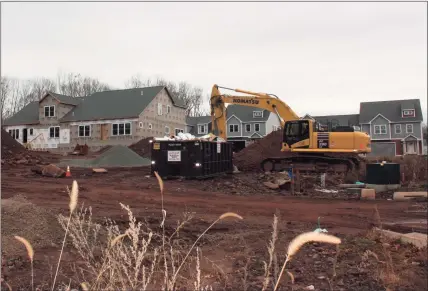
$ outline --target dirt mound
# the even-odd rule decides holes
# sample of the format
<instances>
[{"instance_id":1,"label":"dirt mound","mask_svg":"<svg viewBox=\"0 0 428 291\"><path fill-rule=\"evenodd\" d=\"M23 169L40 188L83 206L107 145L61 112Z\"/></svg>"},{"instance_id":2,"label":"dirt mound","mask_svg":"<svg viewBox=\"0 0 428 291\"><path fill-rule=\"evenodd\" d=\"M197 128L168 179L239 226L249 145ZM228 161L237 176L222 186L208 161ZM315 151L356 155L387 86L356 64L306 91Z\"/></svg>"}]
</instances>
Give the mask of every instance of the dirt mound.
<instances>
[{"instance_id":1,"label":"dirt mound","mask_svg":"<svg viewBox=\"0 0 428 291\"><path fill-rule=\"evenodd\" d=\"M13 157L18 154L25 152L27 150L8 133L3 129L1 131L1 155L2 159L9 159Z\"/></svg>"},{"instance_id":2,"label":"dirt mound","mask_svg":"<svg viewBox=\"0 0 428 291\"><path fill-rule=\"evenodd\" d=\"M153 137L147 137L149 138L145 138L129 146L130 150L131 149L141 156L146 158L150 158L151 156L151 145L150 140L153 140Z\"/></svg>"},{"instance_id":3,"label":"dirt mound","mask_svg":"<svg viewBox=\"0 0 428 291\"><path fill-rule=\"evenodd\" d=\"M1 241L2 251L9 256L20 255L25 254L25 249L21 244L17 243L13 236L18 235L26 238L33 246L36 253L39 248L54 246L60 243L64 232L56 218L51 212L30 202L21 196L17 196L10 198L1 200L1 221L2 225L1 232Z\"/></svg>"},{"instance_id":4,"label":"dirt mound","mask_svg":"<svg viewBox=\"0 0 428 291\"><path fill-rule=\"evenodd\" d=\"M278 130L279 131L274 131L262 139L256 141L239 152L235 154L234 159L234 164L239 168L237 169L245 171L250 170L260 170L260 163L265 159L271 157L277 157L286 156L288 153L281 152L282 142L282 131Z\"/></svg>"}]
</instances>

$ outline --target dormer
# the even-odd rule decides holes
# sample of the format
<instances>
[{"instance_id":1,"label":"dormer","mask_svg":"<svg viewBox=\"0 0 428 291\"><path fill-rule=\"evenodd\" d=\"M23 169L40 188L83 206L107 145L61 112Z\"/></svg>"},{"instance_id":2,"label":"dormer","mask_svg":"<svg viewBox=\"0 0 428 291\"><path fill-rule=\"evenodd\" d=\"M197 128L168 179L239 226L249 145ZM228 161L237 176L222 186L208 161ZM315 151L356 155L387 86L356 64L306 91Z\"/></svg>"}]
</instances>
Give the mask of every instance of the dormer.
<instances>
[{"instance_id":1,"label":"dormer","mask_svg":"<svg viewBox=\"0 0 428 291\"><path fill-rule=\"evenodd\" d=\"M45 124L56 123L69 112L74 109L77 104L78 106L80 98L75 98L68 96L57 94L52 92L48 92L40 99L39 104L39 119L40 123Z\"/></svg>"},{"instance_id":2,"label":"dormer","mask_svg":"<svg viewBox=\"0 0 428 291\"><path fill-rule=\"evenodd\" d=\"M402 118L416 117L415 113L415 109L402 109Z\"/></svg>"},{"instance_id":3,"label":"dormer","mask_svg":"<svg viewBox=\"0 0 428 291\"><path fill-rule=\"evenodd\" d=\"M263 116L263 111L253 111L253 118L262 118Z\"/></svg>"}]
</instances>

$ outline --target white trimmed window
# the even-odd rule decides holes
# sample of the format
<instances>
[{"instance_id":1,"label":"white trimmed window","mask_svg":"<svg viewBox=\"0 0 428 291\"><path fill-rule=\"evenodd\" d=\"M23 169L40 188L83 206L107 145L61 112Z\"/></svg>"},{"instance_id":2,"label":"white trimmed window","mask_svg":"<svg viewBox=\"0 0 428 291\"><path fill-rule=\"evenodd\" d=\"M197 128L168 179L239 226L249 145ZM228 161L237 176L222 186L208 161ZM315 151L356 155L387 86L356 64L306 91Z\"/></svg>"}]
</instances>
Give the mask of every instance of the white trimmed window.
<instances>
[{"instance_id":1,"label":"white trimmed window","mask_svg":"<svg viewBox=\"0 0 428 291\"><path fill-rule=\"evenodd\" d=\"M206 134L207 132L207 125L205 124L203 125L198 125L198 134Z\"/></svg>"},{"instance_id":2,"label":"white trimmed window","mask_svg":"<svg viewBox=\"0 0 428 291\"><path fill-rule=\"evenodd\" d=\"M148 124L148 129L151 130L152 130L153 127L151 123Z\"/></svg>"},{"instance_id":3,"label":"white trimmed window","mask_svg":"<svg viewBox=\"0 0 428 291\"><path fill-rule=\"evenodd\" d=\"M386 125L374 125L374 133L377 134L387 134L387 129Z\"/></svg>"},{"instance_id":4,"label":"white trimmed window","mask_svg":"<svg viewBox=\"0 0 428 291\"><path fill-rule=\"evenodd\" d=\"M184 133L184 130L183 129L175 128L175 135L177 136L180 132L183 133Z\"/></svg>"},{"instance_id":5,"label":"white trimmed window","mask_svg":"<svg viewBox=\"0 0 428 291\"><path fill-rule=\"evenodd\" d=\"M254 124L255 130L255 132L259 132L260 130L260 125L261 124L258 123Z\"/></svg>"},{"instance_id":6,"label":"white trimmed window","mask_svg":"<svg viewBox=\"0 0 428 291\"><path fill-rule=\"evenodd\" d=\"M50 127L49 130L49 137L52 138L59 138L60 136L60 127L58 126L53 126L55 127Z\"/></svg>"},{"instance_id":7,"label":"white trimmed window","mask_svg":"<svg viewBox=\"0 0 428 291\"><path fill-rule=\"evenodd\" d=\"M9 130L9 134L15 139L19 139L19 129L11 129L13 130Z\"/></svg>"},{"instance_id":8,"label":"white trimmed window","mask_svg":"<svg viewBox=\"0 0 428 291\"><path fill-rule=\"evenodd\" d=\"M162 115L162 104L160 103L158 103L158 115Z\"/></svg>"},{"instance_id":9,"label":"white trimmed window","mask_svg":"<svg viewBox=\"0 0 428 291\"><path fill-rule=\"evenodd\" d=\"M170 134L170 128L167 126L165 126L165 134Z\"/></svg>"},{"instance_id":10,"label":"white trimmed window","mask_svg":"<svg viewBox=\"0 0 428 291\"><path fill-rule=\"evenodd\" d=\"M394 126L395 130L395 134L401 134L402 132L401 128L401 124L395 124Z\"/></svg>"},{"instance_id":11,"label":"white trimmed window","mask_svg":"<svg viewBox=\"0 0 428 291\"><path fill-rule=\"evenodd\" d=\"M229 132L238 132L239 130L239 126L236 124L232 124L230 125L229 126Z\"/></svg>"},{"instance_id":12,"label":"white trimmed window","mask_svg":"<svg viewBox=\"0 0 428 291\"><path fill-rule=\"evenodd\" d=\"M415 110L413 109L404 109L406 110L402 110L402 117L415 117Z\"/></svg>"},{"instance_id":13,"label":"white trimmed window","mask_svg":"<svg viewBox=\"0 0 428 291\"><path fill-rule=\"evenodd\" d=\"M123 123L113 123L112 126L112 135L115 136L131 135L131 124L130 122L127 122Z\"/></svg>"},{"instance_id":14,"label":"white trimmed window","mask_svg":"<svg viewBox=\"0 0 428 291\"><path fill-rule=\"evenodd\" d=\"M263 111L253 111L253 118L258 117L263 117Z\"/></svg>"},{"instance_id":15,"label":"white trimmed window","mask_svg":"<svg viewBox=\"0 0 428 291\"><path fill-rule=\"evenodd\" d=\"M143 122L139 122L139 128L143 128Z\"/></svg>"},{"instance_id":16,"label":"white trimmed window","mask_svg":"<svg viewBox=\"0 0 428 291\"><path fill-rule=\"evenodd\" d=\"M251 124L246 124L245 126L246 132L250 132L251 130Z\"/></svg>"},{"instance_id":17,"label":"white trimmed window","mask_svg":"<svg viewBox=\"0 0 428 291\"><path fill-rule=\"evenodd\" d=\"M406 133L413 133L413 124L406 124Z\"/></svg>"},{"instance_id":18,"label":"white trimmed window","mask_svg":"<svg viewBox=\"0 0 428 291\"><path fill-rule=\"evenodd\" d=\"M273 124L272 129L274 131L278 131L276 130L280 129L280 126L274 125Z\"/></svg>"},{"instance_id":19,"label":"white trimmed window","mask_svg":"<svg viewBox=\"0 0 428 291\"><path fill-rule=\"evenodd\" d=\"M91 135L91 126L89 125L79 125L78 132L78 136L81 137L90 137Z\"/></svg>"},{"instance_id":20,"label":"white trimmed window","mask_svg":"<svg viewBox=\"0 0 428 291\"><path fill-rule=\"evenodd\" d=\"M53 105L51 106L44 106L44 116L47 117L54 117L55 115L55 106Z\"/></svg>"},{"instance_id":21,"label":"white trimmed window","mask_svg":"<svg viewBox=\"0 0 428 291\"><path fill-rule=\"evenodd\" d=\"M169 105L167 105L167 114L171 113L171 106Z\"/></svg>"},{"instance_id":22,"label":"white trimmed window","mask_svg":"<svg viewBox=\"0 0 428 291\"><path fill-rule=\"evenodd\" d=\"M31 137L34 133L34 132L33 128L30 128L29 130L29 134Z\"/></svg>"}]
</instances>

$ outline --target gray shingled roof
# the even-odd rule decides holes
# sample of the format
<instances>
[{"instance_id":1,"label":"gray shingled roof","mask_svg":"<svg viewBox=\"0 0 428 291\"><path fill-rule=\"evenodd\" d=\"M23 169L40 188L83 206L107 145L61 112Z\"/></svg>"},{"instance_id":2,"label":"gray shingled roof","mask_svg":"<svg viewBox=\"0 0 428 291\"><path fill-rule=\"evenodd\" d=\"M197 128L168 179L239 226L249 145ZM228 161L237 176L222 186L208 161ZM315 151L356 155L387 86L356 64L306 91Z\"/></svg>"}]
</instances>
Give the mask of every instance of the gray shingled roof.
<instances>
[{"instance_id":1,"label":"gray shingled roof","mask_svg":"<svg viewBox=\"0 0 428 291\"><path fill-rule=\"evenodd\" d=\"M6 119L3 123L4 126L20 125L33 124L38 124L39 122L39 101L35 101L30 103L10 118Z\"/></svg>"},{"instance_id":2,"label":"gray shingled roof","mask_svg":"<svg viewBox=\"0 0 428 291\"><path fill-rule=\"evenodd\" d=\"M359 114L349 114L347 115L336 115L316 116L310 116L313 118L318 122L321 124L326 125L330 122L331 123L335 125L344 126L354 126L352 125L358 126L359 124Z\"/></svg>"},{"instance_id":3,"label":"gray shingled roof","mask_svg":"<svg viewBox=\"0 0 428 291\"><path fill-rule=\"evenodd\" d=\"M166 87L162 86L154 86L156 87L137 88L121 90L117 90L98 92L86 97L81 97L79 105L75 109L71 111L62 118L61 122L110 119L137 117L149 104L160 91ZM174 105L176 103L173 97Z\"/></svg>"},{"instance_id":4,"label":"gray shingled roof","mask_svg":"<svg viewBox=\"0 0 428 291\"><path fill-rule=\"evenodd\" d=\"M211 121L211 116L201 116L197 117L186 117L186 124L189 125L206 124L210 123Z\"/></svg>"},{"instance_id":5,"label":"gray shingled roof","mask_svg":"<svg viewBox=\"0 0 428 291\"><path fill-rule=\"evenodd\" d=\"M230 118L233 114L243 122L256 121L267 121L270 115L270 111L266 110L264 110L254 107L238 105L229 105L226 110L227 118ZM257 118L253 117L253 111L263 111L263 117L259 117Z\"/></svg>"},{"instance_id":6,"label":"gray shingled roof","mask_svg":"<svg viewBox=\"0 0 428 291\"><path fill-rule=\"evenodd\" d=\"M46 93L57 99L62 103L67 104L74 105L78 105L80 101L80 98L76 98L69 96L59 94L52 92L50 92Z\"/></svg>"},{"instance_id":7,"label":"gray shingled roof","mask_svg":"<svg viewBox=\"0 0 428 291\"><path fill-rule=\"evenodd\" d=\"M409 99L405 100L393 100L389 101L367 102L360 102L360 123L368 123L379 114L381 114L392 122L418 121L422 121L423 119L421 107L419 99ZM415 117L402 118L402 109L415 109Z\"/></svg>"}]
</instances>

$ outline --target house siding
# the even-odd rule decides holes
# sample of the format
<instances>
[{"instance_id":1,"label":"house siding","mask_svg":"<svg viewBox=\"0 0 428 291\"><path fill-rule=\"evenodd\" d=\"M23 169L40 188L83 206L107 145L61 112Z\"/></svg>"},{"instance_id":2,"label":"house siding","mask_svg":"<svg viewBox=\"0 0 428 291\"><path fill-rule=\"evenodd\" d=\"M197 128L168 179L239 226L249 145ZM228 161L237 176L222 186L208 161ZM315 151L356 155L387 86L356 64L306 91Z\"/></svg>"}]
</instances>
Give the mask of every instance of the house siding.
<instances>
[{"instance_id":1,"label":"house siding","mask_svg":"<svg viewBox=\"0 0 428 291\"><path fill-rule=\"evenodd\" d=\"M228 138L237 137L241 137L242 135L242 125L240 120L234 116L232 116L227 122L227 129L226 127L227 136ZM236 132L230 132L229 127L231 124L238 125L238 131Z\"/></svg>"},{"instance_id":2,"label":"house siding","mask_svg":"<svg viewBox=\"0 0 428 291\"><path fill-rule=\"evenodd\" d=\"M370 135L371 135L370 128L370 124L362 124L360 125L361 129L361 132L364 132Z\"/></svg>"},{"instance_id":3,"label":"house siding","mask_svg":"<svg viewBox=\"0 0 428 291\"><path fill-rule=\"evenodd\" d=\"M374 139L390 139L390 135L391 129L390 131L389 121L383 117L382 116L378 116L372 121L370 126L371 134L371 138ZM386 134L376 134L375 131L375 125L386 125Z\"/></svg>"},{"instance_id":4,"label":"house siding","mask_svg":"<svg viewBox=\"0 0 428 291\"><path fill-rule=\"evenodd\" d=\"M273 130L273 126L275 126L279 127L281 125L278 116L276 114L270 113L268 120L266 121L265 128L266 135L270 134Z\"/></svg>"},{"instance_id":5,"label":"house siding","mask_svg":"<svg viewBox=\"0 0 428 291\"><path fill-rule=\"evenodd\" d=\"M266 135L266 123L262 121L260 122L252 122L242 123L242 135L245 137L251 137L255 132L257 137L257 134L264 136ZM260 128L258 132L255 131L255 124L259 124L260 126ZM250 125L250 130L248 133L246 130L247 124Z\"/></svg>"},{"instance_id":6,"label":"house siding","mask_svg":"<svg viewBox=\"0 0 428 291\"><path fill-rule=\"evenodd\" d=\"M422 123L418 122L410 122L406 123L405 122L401 123L391 123L391 138L398 138L402 139L406 138L409 134L411 134L417 138L417 139L421 139L421 133ZM408 124L412 124L413 126L413 133L408 133L406 131L406 125ZM395 132L395 128L396 124L400 124L401 126L401 132L400 134L396 134Z\"/></svg>"}]
</instances>

